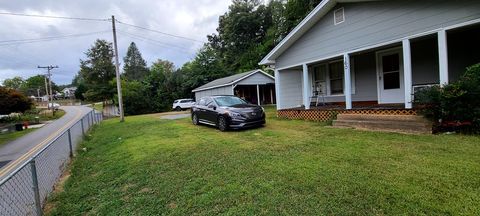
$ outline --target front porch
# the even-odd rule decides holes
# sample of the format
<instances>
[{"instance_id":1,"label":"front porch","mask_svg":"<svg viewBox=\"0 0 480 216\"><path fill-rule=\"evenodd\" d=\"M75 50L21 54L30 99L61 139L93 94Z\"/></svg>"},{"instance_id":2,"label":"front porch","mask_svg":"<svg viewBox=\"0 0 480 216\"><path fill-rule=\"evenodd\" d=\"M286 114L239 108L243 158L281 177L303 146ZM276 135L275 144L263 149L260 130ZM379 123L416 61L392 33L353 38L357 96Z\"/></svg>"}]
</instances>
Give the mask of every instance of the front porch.
<instances>
[{"instance_id":1,"label":"front porch","mask_svg":"<svg viewBox=\"0 0 480 216\"><path fill-rule=\"evenodd\" d=\"M359 113L416 115L412 102L415 91L426 86L447 84L457 80L468 66L480 62L480 56L474 52L480 49L480 25L476 24L455 26L408 37L398 40L349 51L344 53L294 66L276 69L275 73L276 81L278 117L319 121L325 121L333 119L332 115L340 113Z\"/></svg>"}]
</instances>

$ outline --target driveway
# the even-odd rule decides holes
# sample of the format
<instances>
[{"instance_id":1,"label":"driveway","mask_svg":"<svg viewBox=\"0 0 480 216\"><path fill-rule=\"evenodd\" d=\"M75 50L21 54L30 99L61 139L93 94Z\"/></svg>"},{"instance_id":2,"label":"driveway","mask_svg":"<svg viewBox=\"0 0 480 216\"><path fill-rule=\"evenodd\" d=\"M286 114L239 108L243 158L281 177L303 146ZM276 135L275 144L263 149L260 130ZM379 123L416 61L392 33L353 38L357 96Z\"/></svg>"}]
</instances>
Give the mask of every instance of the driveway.
<instances>
[{"instance_id":1,"label":"driveway","mask_svg":"<svg viewBox=\"0 0 480 216\"><path fill-rule=\"evenodd\" d=\"M30 133L15 140L5 144L0 147L0 176L11 170L22 161L29 158L31 156L42 147L48 143L62 132L78 121L84 115L92 110L91 108L80 106L62 106L61 108L67 113L59 119L52 122Z\"/></svg>"}]
</instances>

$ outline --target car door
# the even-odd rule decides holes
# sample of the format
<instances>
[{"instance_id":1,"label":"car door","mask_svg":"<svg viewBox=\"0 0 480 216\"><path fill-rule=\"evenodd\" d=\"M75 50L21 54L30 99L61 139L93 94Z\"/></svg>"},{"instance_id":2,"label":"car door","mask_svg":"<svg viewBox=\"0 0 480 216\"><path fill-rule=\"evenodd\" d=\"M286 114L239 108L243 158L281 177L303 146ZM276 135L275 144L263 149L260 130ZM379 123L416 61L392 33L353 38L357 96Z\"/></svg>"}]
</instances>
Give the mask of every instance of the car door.
<instances>
[{"instance_id":1,"label":"car door","mask_svg":"<svg viewBox=\"0 0 480 216\"><path fill-rule=\"evenodd\" d=\"M208 98L201 98L196 106L196 111L197 117L199 121L205 121L206 117L205 119L205 110L206 112L205 108L206 100Z\"/></svg>"},{"instance_id":2,"label":"car door","mask_svg":"<svg viewBox=\"0 0 480 216\"><path fill-rule=\"evenodd\" d=\"M216 111L216 107L215 103L212 98L207 98L206 103L204 114L205 116L205 120L212 124L216 124L216 118L217 114Z\"/></svg>"}]
</instances>

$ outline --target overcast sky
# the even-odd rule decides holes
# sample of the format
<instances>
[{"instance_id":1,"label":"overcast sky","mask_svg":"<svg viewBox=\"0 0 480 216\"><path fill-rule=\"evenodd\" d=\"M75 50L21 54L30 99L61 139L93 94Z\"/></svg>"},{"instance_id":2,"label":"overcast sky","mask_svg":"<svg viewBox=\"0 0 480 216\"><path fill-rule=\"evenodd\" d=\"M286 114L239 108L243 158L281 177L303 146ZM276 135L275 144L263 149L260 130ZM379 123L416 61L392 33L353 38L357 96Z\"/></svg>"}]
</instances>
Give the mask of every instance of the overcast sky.
<instances>
[{"instance_id":1,"label":"overcast sky","mask_svg":"<svg viewBox=\"0 0 480 216\"><path fill-rule=\"evenodd\" d=\"M38 74L45 74L45 69L37 69L37 66L58 65L59 69L53 69L53 81L59 84L68 84L79 69L79 59L85 59L84 52L91 47L96 38L112 41L111 22L56 19L0 15L0 84L4 79L19 76L26 78ZM108 19L113 14L119 21L201 41L206 41L206 35L216 32L218 24L218 17L226 12L232 0L121 0L102 1L94 0L70 1L46 0L31 0L27 1L0 1L0 12L31 14L54 16L97 18ZM149 65L156 59L165 59L174 62L177 67L192 59L203 43L168 36L117 23L120 60L123 58L130 42L134 41ZM65 36L66 35L77 35L58 40L26 43L12 40ZM88 34L82 36L77 34Z\"/></svg>"}]
</instances>

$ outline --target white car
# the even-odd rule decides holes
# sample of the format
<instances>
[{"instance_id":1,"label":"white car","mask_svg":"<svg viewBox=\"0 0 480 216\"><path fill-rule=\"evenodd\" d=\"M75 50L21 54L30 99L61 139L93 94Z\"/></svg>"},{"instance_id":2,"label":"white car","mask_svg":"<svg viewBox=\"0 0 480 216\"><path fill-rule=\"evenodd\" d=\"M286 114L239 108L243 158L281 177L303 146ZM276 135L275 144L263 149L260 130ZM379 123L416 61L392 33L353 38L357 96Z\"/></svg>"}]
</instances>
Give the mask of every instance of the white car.
<instances>
[{"instance_id":1,"label":"white car","mask_svg":"<svg viewBox=\"0 0 480 216\"><path fill-rule=\"evenodd\" d=\"M48 109L51 109L58 110L60 106L58 103L48 103Z\"/></svg>"},{"instance_id":2,"label":"white car","mask_svg":"<svg viewBox=\"0 0 480 216\"><path fill-rule=\"evenodd\" d=\"M190 109L195 103L196 102L192 99L178 99L173 102L172 109L176 110L177 111L181 111L186 109Z\"/></svg>"}]
</instances>

